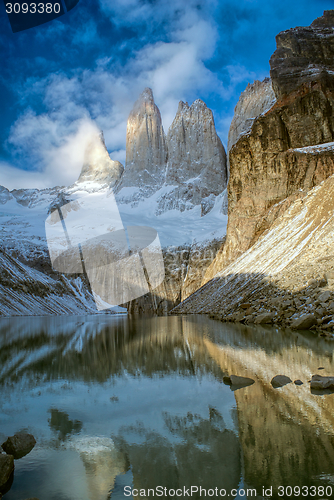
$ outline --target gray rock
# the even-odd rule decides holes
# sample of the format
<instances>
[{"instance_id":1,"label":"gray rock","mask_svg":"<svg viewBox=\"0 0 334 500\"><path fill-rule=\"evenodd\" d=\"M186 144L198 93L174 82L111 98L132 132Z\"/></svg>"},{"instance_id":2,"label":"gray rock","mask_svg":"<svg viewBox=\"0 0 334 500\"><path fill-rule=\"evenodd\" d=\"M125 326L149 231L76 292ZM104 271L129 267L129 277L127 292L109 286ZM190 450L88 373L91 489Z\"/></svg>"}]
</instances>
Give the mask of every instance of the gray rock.
<instances>
[{"instance_id":1,"label":"gray rock","mask_svg":"<svg viewBox=\"0 0 334 500\"><path fill-rule=\"evenodd\" d=\"M14 468L14 457L11 455L0 454L0 488L1 488L6 485L6 484L10 479L12 472L13 474Z\"/></svg>"},{"instance_id":2,"label":"gray rock","mask_svg":"<svg viewBox=\"0 0 334 500\"><path fill-rule=\"evenodd\" d=\"M322 318L324 315L326 311L325 308L321 307L318 307L315 311L315 313L318 318Z\"/></svg>"},{"instance_id":3,"label":"gray rock","mask_svg":"<svg viewBox=\"0 0 334 500\"><path fill-rule=\"evenodd\" d=\"M300 330L303 329L309 329L313 326L317 324L317 320L314 314L304 314L298 318L293 320L291 324L291 328Z\"/></svg>"},{"instance_id":4,"label":"gray rock","mask_svg":"<svg viewBox=\"0 0 334 500\"><path fill-rule=\"evenodd\" d=\"M272 386L275 388L279 388L284 386L290 383L292 383L292 380L288 377L284 375L276 375L271 381Z\"/></svg>"},{"instance_id":5,"label":"gray rock","mask_svg":"<svg viewBox=\"0 0 334 500\"><path fill-rule=\"evenodd\" d=\"M311 389L317 390L334 389L334 378L333 376L325 377L315 374L317 375L313 375L311 381L310 385Z\"/></svg>"},{"instance_id":6,"label":"gray rock","mask_svg":"<svg viewBox=\"0 0 334 500\"><path fill-rule=\"evenodd\" d=\"M259 315L255 317L254 322L256 324L267 324L271 323L275 315L274 313L266 312L265 313L259 314Z\"/></svg>"},{"instance_id":7,"label":"gray rock","mask_svg":"<svg viewBox=\"0 0 334 500\"><path fill-rule=\"evenodd\" d=\"M213 207L216 201L216 197L225 190L227 183L227 167L226 152L216 132L212 111L201 100L197 100L190 106L186 103L180 102L176 116L171 125L166 136L163 129L160 112L154 101L152 90L147 87L137 101L128 118L126 149L126 163L122 178L115 188L117 202L123 203L136 203L152 195L164 185L170 186L158 199L156 213L158 215L173 209L182 211L201 205L201 215L206 215ZM131 190L122 188L136 188Z\"/></svg>"},{"instance_id":8,"label":"gray rock","mask_svg":"<svg viewBox=\"0 0 334 500\"><path fill-rule=\"evenodd\" d=\"M16 460L17 459L21 458L27 454L32 450L36 443L34 436L27 433L21 432L16 434L13 436L9 437L2 445L3 450L8 454L13 456Z\"/></svg>"},{"instance_id":9,"label":"gray rock","mask_svg":"<svg viewBox=\"0 0 334 500\"><path fill-rule=\"evenodd\" d=\"M319 304L320 303L325 303L331 298L332 294L330 291L323 291L318 297Z\"/></svg>"},{"instance_id":10,"label":"gray rock","mask_svg":"<svg viewBox=\"0 0 334 500\"><path fill-rule=\"evenodd\" d=\"M294 384L297 385L303 385L303 382L299 379L298 379L294 381Z\"/></svg>"},{"instance_id":11,"label":"gray rock","mask_svg":"<svg viewBox=\"0 0 334 500\"><path fill-rule=\"evenodd\" d=\"M249 386L254 384L255 381L251 378L238 376L234 375L229 375L231 376L227 376L223 377L223 381L226 385L230 385L232 391Z\"/></svg>"},{"instance_id":12,"label":"gray rock","mask_svg":"<svg viewBox=\"0 0 334 500\"><path fill-rule=\"evenodd\" d=\"M10 194L10 193L8 189L3 186L0 186L0 204L4 204L8 201L14 197Z\"/></svg>"}]
</instances>

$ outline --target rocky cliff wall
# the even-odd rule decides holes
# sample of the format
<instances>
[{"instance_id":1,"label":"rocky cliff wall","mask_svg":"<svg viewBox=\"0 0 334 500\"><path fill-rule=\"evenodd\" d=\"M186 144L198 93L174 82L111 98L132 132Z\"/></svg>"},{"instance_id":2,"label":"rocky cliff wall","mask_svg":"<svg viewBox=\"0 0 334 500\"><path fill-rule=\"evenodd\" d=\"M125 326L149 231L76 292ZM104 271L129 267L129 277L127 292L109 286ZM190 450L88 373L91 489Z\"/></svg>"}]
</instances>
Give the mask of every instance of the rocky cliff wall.
<instances>
[{"instance_id":1,"label":"rocky cliff wall","mask_svg":"<svg viewBox=\"0 0 334 500\"><path fill-rule=\"evenodd\" d=\"M279 34L277 38L278 48L270 60L272 84L277 100L267 112L262 113L253 120L250 129L248 107L256 110L256 104L251 104L252 99L258 100L258 91L248 92L248 97L242 96L236 110L243 110L245 101L250 101L244 116L236 116L230 134L232 147L229 153L230 177L228 187L228 221L226 243L219 253L216 260L208 270L204 281L211 279L216 273L234 260L254 244L263 227L263 223L269 208L301 190L309 190L334 173L334 158L332 150L325 147L311 150L299 151L300 148L331 143L334 139L334 94L331 82L333 61L329 62L333 43L334 11L330 11L306 28L297 28ZM306 72L301 69L307 62L307 68L320 66L322 71ZM284 40L294 40L283 51ZM318 40L317 49L312 49L314 40ZM263 108L261 94L258 112ZM240 130L245 132L237 137ZM245 124L239 125L243 118ZM296 64L300 58L300 67ZM295 75L302 75L299 80Z\"/></svg>"},{"instance_id":2,"label":"rocky cliff wall","mask_svg":"<svg viewBox=\"0 0 334 500\"><path fill-rule=\"evenodd\" d=\"M126 146L126 162L124 172L121 181L120 189L123 187L144 187L148 195L164 184L167 156L167 152L166 139L162 123L160 112L154 101L152 89L146 88L135 103L134 107L129 116L127 125Z\"/></svg>"},{"instance_id":3,"label":"rocky cliff wall","mask_svg":"<svg viewBox=\"0 0 334 500\"><path fill-rule=\"evenodd\" d=\"M159 200L159 211L163 212L172 208L183 209L202 204L202 213L204 214L212 208L214 201L214 197L219 195L226 187L227 181L226 152L216 131L212 112L204 102L198 99L191 106L181 101L175 118L168 131L167 138L167 146L168 152L165 185L177 186Z\"/></svg>"},{"instance_id":4,"label":"rocky cliff wall","mask_svg":"<svg viewBox=\"0 0 334 500\"><path fill-rule=\"evenodd\" d=\"M260 324L275 324L300 329L313 327L320 329L321 335L334 331L334 174L307 193L300 192L275 205L267 215L273 217L268 223L271 228L262 234L253 246L177 307L174 312L191 314L200 313L213 314L224 321L237 321Z\"/></svg>"}]
</instances>

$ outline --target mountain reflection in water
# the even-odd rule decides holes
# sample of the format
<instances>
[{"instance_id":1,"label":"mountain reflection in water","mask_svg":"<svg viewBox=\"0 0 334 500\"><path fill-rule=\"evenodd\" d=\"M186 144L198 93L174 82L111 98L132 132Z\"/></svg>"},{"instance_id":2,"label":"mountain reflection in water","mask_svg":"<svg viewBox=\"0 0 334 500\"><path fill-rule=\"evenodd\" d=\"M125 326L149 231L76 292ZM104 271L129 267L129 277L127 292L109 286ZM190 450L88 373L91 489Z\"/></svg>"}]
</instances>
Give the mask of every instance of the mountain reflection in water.
<instances>
[{"instance_id":1,"label":"mountain reflection in water","mask_svg":"<svg viewBox=\"0 0 334 500\"><path fill-rule=\"evenodd\" d=\"M0 382L1 394L0 439L26 429L35 435L37 444L32 452L15 463L14 482L5 500L19 500L34 496L42 500L101 500L124 498L123 485L147 489L160 485L173 489L195 485L205 488L257 488L259 499L263 488L273 487L273 498L277 498L277 486L332 485L334 481L334 446L333 395L312 395L307 380L323 366L322 374L334 375L331 345L308 334L280 331L270 328L223 324L200 316L144 318L100 316L92 317L0 319ZM253 385L233 392L223 382L223 376L230 374L251 377L256 381ZM302 386L290 384L280 389L273 389L270 383L272 376L284 374L304 382Z\"/></svg>"}]
</instances>

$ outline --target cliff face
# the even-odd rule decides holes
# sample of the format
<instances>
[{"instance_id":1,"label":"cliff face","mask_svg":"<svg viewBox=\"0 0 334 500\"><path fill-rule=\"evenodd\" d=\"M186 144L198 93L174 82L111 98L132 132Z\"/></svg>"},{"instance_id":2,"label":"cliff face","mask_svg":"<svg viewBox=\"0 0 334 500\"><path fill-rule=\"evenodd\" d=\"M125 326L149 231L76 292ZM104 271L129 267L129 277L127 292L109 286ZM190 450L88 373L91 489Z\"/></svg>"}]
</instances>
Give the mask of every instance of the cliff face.
<instances>
[{"instance_id":1,"label":"cliff face","mask_svg":"<svg viewBox=\"0 0 334 500\"><path fill-rule=\"evenodd\" d=\"M227 185L227 171L225 150L216 132L212 111L200 100L196 100L191 106L181 101L175 118L165 138L159 110L154 102L152 90L145 89L130 114L127 127L126 164L120 183L116 187L116 198L121 212L130 205L138 209L139 214L142 206L146 208L143 220L147 221L153 211L158 223L160 215L167 221L169 211L188 213L190 217L202 218L224 201L221 195ZM193 241L202 230L192 229L193 221L183 227L185 234L189 233L188 244L174 245L172 241L162 245L165 269L165 280L155 290L127 304L129 312L136 313L166 314L199 287L208 267L214 259L222 243L222 237L213 237L208 234L205 243L199 244ZM180 216L176 222L180 227L184 224ZM166 222L162 222L162 233L167 230Z\"/></svg>"},{"instance_id":2,"label":"cliff face","mask_svg":"<svg viewBox=\"0 0 334 500\"><path fill-rule=\"evenodd\" d=\"M293 327L304 314L312 321L308 327L318 325L333 332L334 324L334 258L333 254L334 240L334 175L306 193L300 192L271 208L267 216L270 227L269 231L263 234L250 249L216 275L214 279L198 290L176 308L175 312L184 313L213 313L225 321L240 321L248 323L273 323L280 325ZM331 147L334 154L334 143Z\"/></svg>"},{"instance_id":3,"label":"cliff face","mask_svg":"<svg viewBox=\"0 0 334 500\"><path fill-rule=\"evenodd\" d=\"M198 289L208 267L214 259L223 241L215 239L203 245L197 244L175 247L171 247L163 249L163 255L165 270L165 279L160 285L151 292L141 297L130 302L127 307L130 314L144 314L167 315L172 309Z\"/></svg>"},{"instance_id":4,"label":"cliff face","mask_svg":"<svg viewBox=\"0 0 334 500\"><path fill-rule=\"evenodd\" d=\"M167 209L177 199L181 202L188 202L193 205L199 205L211 195L217 196L225 189L227 182L226 157L225 150L216 132L212 111L208 109L204 102L198 99L191 106L181 101L175 118L168 131L167 137L168 159L166 175L166 185L179 186L160 201L160 210ZM205 213L204 202L201 208Z\"/></svg>"},{"instance_id":5,"label":"cliff face","mask_svg":"<svg viewBox=\"0 0 334 500\"><path fill-rule=\"evenodd\" d=\"M153 188L161 187L164 181L167 156L166 139L162 124L160 112L154 101L152 89L146 88L135 103L134 107L129 116L127 125L126 148L126 163L124 172L121 183L121 187L133 187L144 186L150 194Z\"/></svg>"},{"instance_id":6,"label":"cliff face","mask_svg":"<svg viewBox=\"0 0 334 500\"><path fill-rule=\"evenodd\" d=\"M334 90L334 35L333 31L334 21L334 10L325 11L323 16L317 19L308 27L299 27L282 32L277 35L276 40L277 48L270 60L271 72L271 76L275 93L279 99L296 91L304 84L308 87L310 83L319 82L329 89Z\"/></svg>"},{"instance_id":7,"label":"cliff face","mask_svg":"<svg viewBox=\"0 0 334 500\"><path fill-rule=\"evenodd\" d=\"M334 33L334 11L330 11L306 28L296 28L279 34L277 38L278 48L270 60L272 84L277 100L268 111L263 112L265 100L261 98L258 106L252 103L253 99L257 102L259 92L254 91L254 86L248 88L241 98L236 109L236 114L245 107L243 103L248 102L248 107L261 112L252 122L249 129L249 115L247 108L244 117L237 116L232 124L230 135L231 148L229 152L230 178L228 186L228 225L225 245L206 274L205 281L209 280L218 272L252 246L265 227L264 223L268 210L274 205L301 190L309 190L334 173L334 157L332 151L325 146L311 149L304 149L304 147L328 144L334 139L334 89L331 83L333 62L332 56ZM240 125L242 117L244 124Z\"/></svg>"}]
</instances>

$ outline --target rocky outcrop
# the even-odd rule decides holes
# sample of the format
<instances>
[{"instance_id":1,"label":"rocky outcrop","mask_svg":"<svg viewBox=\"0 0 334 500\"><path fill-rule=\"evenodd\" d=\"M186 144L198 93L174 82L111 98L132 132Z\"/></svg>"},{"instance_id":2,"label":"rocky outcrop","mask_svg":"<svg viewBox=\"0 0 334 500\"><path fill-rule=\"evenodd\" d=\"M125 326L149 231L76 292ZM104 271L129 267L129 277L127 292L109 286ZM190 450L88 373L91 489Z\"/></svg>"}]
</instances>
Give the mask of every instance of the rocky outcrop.
<instances>
[{"instance_id":1,"label":"rocky outcrop","mask_svg":"<svg viewBox=\"0 0 334 500\"><path fill-rule=\"evenodd\" d=\"M79 177L77 183L92 182L113 187L120 179L124 169L120 162L111 160L111 159L105 145L103 134L102 131L100 134L93 137L91 139L85 150L83 166Z\"/></svg>"},{"instance_id":2,"label":"rocky outcrop","mask_svg":"<svg viewBox=\"0 0 334 500\"><path fill-rule=\"evenodd\" d=\"M278 48L271 60L271 78L277 101L270 109L256 117L249 128L249 117L248 108L260 111L267 106L262 103L270 101L260 98L259 107L251 103L253 97L256 102L262 85L255 85L253 92L248 91L249 97L242 96L236 110L246 108L244 125L240 125L241 117L236 117L230 134L231 149L229 153L230 177L228 187L228 212L229 216L225 246L209 269L205 281L211 279L218 271L226 266L251 247L265 229L269 227L265 221L270 208L289 197L297 195L301 191L306 191L317 185L334 173L334 158L332 142L334 138L334 92L331 84L323 77L325 68L330 78L333 62L328 62L331 57L334 37L333 30L329 28L329 23L334 28L333 10L307 28L297 28L278 35ZM306 57L310 66L323 67L322 72L304 73L301 81L295 78L301 71L300 67L295 73L296 59L299 53L303 65ZM283 55L280 47L284 40L294 40L292 45L286 48ZM314 38L322 40L322 49L312 50ZM262 88L269 86L269 82L263 82Z\"/></svg>"},{"instance_id":3,"label":"rocky outcrop","mask_svg":"<svg viewBox=\"0 0 334 500\"><path fill-rule=\"evenodd\" d=\"M8 202L9 200L13 198L13 197L10 193L8 189L3 186L0 186L0 204L4 204Z\"/></svg>"},{"instance_id":4,"label":"rocky outcrop","mask_svg":"<svg viewBox=\"0 0 334 500\"><path fill-rule=\"evenodd\" d=\"M277 35L276 40L277 48L270 60L271 72L271 76L275 93L278 99L280 99L296 91L300 91L301 86L305 86L305 90L311 88L312 84L317 83L324 85L327 89L334 90L334 35L333 31L334 23L334 10L324 11L324 16L317 19L308 27L299 27L281 32Z\"/></svg>"},{"instance_id":5,"label":"rocky outcrop","mask_svg":"<svg viewBox=\"0 0 334 500\"><path fill-rule=\"evenodd\" d=\"M81 275L72 275L67 277L52 271L50 263L45 254L39 257L38 262L40 271L32 267L33 263L24 264L17 259L0 250L0 316L20 316L35 315L33 316L68 314L96 314L96 307L87 282Z\"/></svg>"},{"instance_id":6,"label":"rocky outcrop","mask_svg":"<svg viewBox=\"0 0 334 500\"><path fill-rule=\"evenodd\" d=\"M126 146L126 162L124 172L119 189L126 187L140 187L145 189L146 194L151 194L164 183L167 157L167 151L166 140L161 118L160 112L154 101L152 89L146 88L135 103L134 107L129 116L127 125Z\"/></svg>"},{"instance_id":7,"label":"rocky outcrop","mask_svg":"<svg viewBox=\"0 0 334 500\"><path fill-rule=\"evenodd\" d=\"M0 496L2 492L2 490L10 481L10 479L12 476L14 469L14 460L13 456L0 453Z\"/></svg>"}]
</instances>

